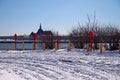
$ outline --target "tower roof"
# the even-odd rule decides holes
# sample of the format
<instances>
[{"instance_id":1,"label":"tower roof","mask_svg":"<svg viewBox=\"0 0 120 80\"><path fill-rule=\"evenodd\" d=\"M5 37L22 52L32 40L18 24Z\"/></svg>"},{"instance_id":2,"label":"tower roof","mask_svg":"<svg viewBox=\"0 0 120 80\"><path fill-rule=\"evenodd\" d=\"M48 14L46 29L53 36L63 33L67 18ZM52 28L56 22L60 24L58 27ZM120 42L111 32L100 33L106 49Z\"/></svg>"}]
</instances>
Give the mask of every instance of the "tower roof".
<instances>
[{"instance_id":1,"label":"tower roof","mask_svg":"<svg viewBox=\"0 0 120 80\"><path fill-rule=\"evenodd\" d=\"M52 31L43 31L41 24L40 24L39 28L36 34L40 36L41 35L53 35ZM30 36L34 34L34 32L31 32Z\"/></svg>"},{"instance_id":2,"label":"tower roof","mask_svg":"<svg viewBox=\"0 0 120 80\"><path fill-rule=\"evenodd\" d=\"M43 32L41 24L40 24L39 28L40 27L37 32L37 34L42 34Z\"/></svg>"}]
</instances>

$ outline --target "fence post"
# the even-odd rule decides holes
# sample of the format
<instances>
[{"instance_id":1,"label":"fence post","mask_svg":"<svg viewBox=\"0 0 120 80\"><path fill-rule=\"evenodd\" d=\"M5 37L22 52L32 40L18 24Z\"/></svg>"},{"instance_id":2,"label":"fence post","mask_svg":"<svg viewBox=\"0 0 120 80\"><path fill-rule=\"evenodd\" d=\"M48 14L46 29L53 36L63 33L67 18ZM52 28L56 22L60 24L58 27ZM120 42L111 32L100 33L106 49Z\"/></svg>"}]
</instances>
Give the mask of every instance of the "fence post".
<instances>
[{"instance_id":1,"label":"fence post","mask_svg":"<svg viewBox=\"0 0 120 80\"><path fill-rule=\"evenodd\" d=\"M13 41L12 46L12 50L15 50L15 43Z\"/></svg>"},{"instance_id":2,"label":"fence post","mask_svg":"<svg viewBox=\"0 0 120 80\"><path fill-rule=\"evenodd\" d=\"M119 44L119 54L120 52L120 42Z\"/></svg>"},{"instance_id":3,"label":"fence post","mask_svg":"<svg viewBox=\"0 0 120 80\"><path fill-rule=\"evenodd\" d=\"M43 43L43 50L46 50L46 45L47 44Z\"/></svg>"},{"instance_id":4,"label":"fence post","mask_svg":"<svg viewBox=\"0 0 120 80\"><path fill-rule=\"evenodd\" d=\"M34 43L33 41L32 46L32 50L35 50Z\"/></svg>"},{"instance_id":5,"label":"fence post","mask_svg":"<svg viewBox=\"0 0 120 80\"><path fill-rule=\"evenodd\" d=\"M71 42L69 40L68 45L68 51L70 51L72 46Z\"/></svg>"},{"instance_id":6,"label":"fence post","mask_svg":"<svg viewBox=\"0 0 120 80\"><path fill-rule=\"evenodd\" d=\"M58 50L59 48L59 43L57 41L55 44L55 50Z\"/></svg>"},{"instance_id":7,"label":"fence post","mask_svg":"<svg viewBox=\"0 0 120 80\"><path fill-rule=\"evenodd\" d=\"M7 47L5 41L3 45L4 50L7 50Z\"/></svg>"},{"instance_id":8,"label":"fence post","mask_svg":"<svg viewBox=\"0 0 120 80\"><path fill-rule=\"evenodd\" d=\"M56 39L55 46L55 50L58 50L59 48L59 39Z\"/></svg>"},{"instance_id":9,"label":"fence post","mask_svg":"<svg viewBox=\"0 0 120 80\"><path fill-rule=\"evenodd\" d=\"M90 49L89 44L90 43L87 43L86 46L87 51L89 51L89 47Z\"/></svg>"},{"instance_id":10,"label":"fence post","mask_svg":"<svg viewBox=\"0 0 120 80\"><path fill-rule=\"evenodd\" d=\"M57 42L55 42L55 50L59 49L57 47Z\"/></svg>"},{"instance_id":11,"label":"fence post","mask_svg":"<svg viewBox=\"0 0 120 80\"><path fill-rule=\"evenodd\" d=\"M103 44L101 42L99 46L100 52L101 54L102 52Z\"/></svg>"},{"instance_id":12,"label":"fence post","mask_svg":"<svg viewBox=\"0 0 120 80\"><path fill-rule=\"evenodd\" d=\"M24 50L24 39L22 42L22 50Z\"/></svg>"}]
</instances>

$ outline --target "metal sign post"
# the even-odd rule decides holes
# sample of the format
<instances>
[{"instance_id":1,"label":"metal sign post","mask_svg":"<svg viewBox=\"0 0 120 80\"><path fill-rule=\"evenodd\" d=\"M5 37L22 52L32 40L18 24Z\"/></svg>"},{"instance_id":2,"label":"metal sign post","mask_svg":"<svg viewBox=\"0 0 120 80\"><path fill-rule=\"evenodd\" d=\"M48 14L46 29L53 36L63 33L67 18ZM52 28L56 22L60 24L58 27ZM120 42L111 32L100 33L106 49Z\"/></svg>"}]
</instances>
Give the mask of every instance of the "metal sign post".
<instances>
[{"instance_id":1,"label":"metal sign post","mask_svg":"<svg viewBox=\"0 0 120 80\"><path fill-rule=\"evenodd\" d=\"M36 42L37 34L35 32L32 36L34 39L34 44L33 47L35 51L36 48Z\"/></svg>"},{"instance_id":2,"label":"metal sign post","mask_svg":"<svg viewBox=\"0 0 120 80\"><path fill-rule=\"evenodd\" d=\"M17 34L15 32L14 36L14 40L15 48L16 51L16 46Z\"/></svg>"},{"instance_id":3,"label":"metal sign post","mask_svg":"<svg viewBox=\"0 0 120 80\"><path fill-rule=\"evenodd\" d=\"M88 36L90 40L90 47L92 51L92 45L93 33L91 30L88 34Z\"/></svg>"}]
</instances>

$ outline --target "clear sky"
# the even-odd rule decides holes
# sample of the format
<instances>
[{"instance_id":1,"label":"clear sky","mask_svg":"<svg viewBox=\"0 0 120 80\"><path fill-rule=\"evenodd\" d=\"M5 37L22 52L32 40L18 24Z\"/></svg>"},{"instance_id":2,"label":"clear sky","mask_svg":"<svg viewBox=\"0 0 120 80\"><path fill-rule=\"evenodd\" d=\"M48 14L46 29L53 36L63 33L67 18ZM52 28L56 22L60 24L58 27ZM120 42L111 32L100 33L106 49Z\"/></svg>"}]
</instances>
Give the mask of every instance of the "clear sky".
<instances>
[{"instance_id":1,"label":"clear sky","mask_svg":"<svg viewBox=\"0 0 120 80\"><path fill-rule=\"evenodd\" d=\"M14 35L14 33L17 33L18 35L29 34L33 31L33 32L37 32L38 29L41 22L43 30L47 30L58 31L59 34L65 34L69 33L73 26L75 26L79 23L77 22L84 23L87 21L87 14L90 15L94 15L94 11L95 12L97 20L101 23L110 23L120 25L120 0L0 0L0 36L9 35Z\"/></svg>"}]
</instances>

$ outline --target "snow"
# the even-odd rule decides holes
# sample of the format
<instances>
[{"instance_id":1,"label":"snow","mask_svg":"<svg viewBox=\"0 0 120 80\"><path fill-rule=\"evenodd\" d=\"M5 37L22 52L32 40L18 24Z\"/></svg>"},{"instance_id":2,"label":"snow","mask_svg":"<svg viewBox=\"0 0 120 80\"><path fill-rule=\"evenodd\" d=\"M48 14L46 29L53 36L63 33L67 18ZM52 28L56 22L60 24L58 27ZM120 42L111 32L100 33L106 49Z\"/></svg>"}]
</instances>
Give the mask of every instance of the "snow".
<instances>
[{"instance_id":1,"label":"snow","mask_svg":"<svg viewBox=\"0 0 120 80\"><path fill-rule=\"evenodd\" d=\"M14 51L10 50L6 51L0 51L0 80L41 80L120 80L120 54L117 52L119 51L104 51L103 53L99 53L99 51L95 50L97 51L88 52L85 50L73 49L70 51L65 50L67 49L61 49L57 50L57 51L53 49L54 50L45 50L47 51L40 50L30 51L32 50L18 51Z\"/></svg>"},{"instance_id":2,"label":"snow","mask_svg":"<svg viewBox=\"0 0 120 80\"><path fill-rule=\"evenodd\" d=\"M12 80L26 80L22 78L21 78L17 75L16 75L12 72L8 72L5 70L0 70L0 80L9 80L7 79Z\"/></svg>"}]
</instances>

